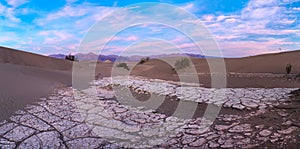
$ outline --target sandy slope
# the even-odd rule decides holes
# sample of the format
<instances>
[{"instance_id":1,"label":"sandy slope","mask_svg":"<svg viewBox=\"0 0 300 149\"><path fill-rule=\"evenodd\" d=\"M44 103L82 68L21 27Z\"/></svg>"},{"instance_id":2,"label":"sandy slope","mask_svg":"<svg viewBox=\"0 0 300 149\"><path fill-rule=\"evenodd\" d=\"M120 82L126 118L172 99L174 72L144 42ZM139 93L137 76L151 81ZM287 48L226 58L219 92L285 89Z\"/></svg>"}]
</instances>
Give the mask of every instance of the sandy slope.
<instances>
[{"instance_id":1,"label":"sandy slope","mask_svg":"<svg viewBox=\"0 0 300 149\"><path fill-rule=\"evenodd\" d=\"M226 58L224 59L226 67L227 72L235 72L248 73L246 72L255 73L285 73L285 68L288 63L289 63L293 66L292 69L292 73L300 73L300 51L293 51L291 52L287 52L271 54L267 54L261 55L242 58ZM205 59L199 59L193 58L192 60L196 66L198 71L201 72L209 72L209 70L207 66L207 63Z\"/></svg>"},{"instance_id":2,"label":"sandy slope","mask_svg":"<svg viewBox=\"0 0 300 149\"><path fill-rule=\"evenodd\" d=\"M300 51L293 51L291 52L287 52L272 54L268 54L262 55L243 58L237 59L228 59L226 60L227 70L233 72L259 72L280 73L285 73L285 65L289 63L293 65L292 72L293 73L300 73Z\"/></svg>"},{"instance_id":3,"label":"sandy slope","mask_svg":"<svg viewBox=\"0 0 300 149\"><path fill-rule=\"evenodd\" d=\"M71 70L72 66L72 62L58 59L52 58L45 56L35 54L26 52L3 47L0 46L0 63L7 63L20 65L27 66L39 67L48 69L61 70Z\"/></svg>"},{"instance_id":4,"label":"sandy slope","mask_svg":"<svg viewBox=\"0 0 300 149\"><path fill-rule=\"evenodd\" d=\"M52 93L54 88L61 85L71 85L71 78L70 71L72 68L72 63L64 60L60 60L38 55L6 48L0 47L0 109L0 120L8 118L8 116L12 115L15 111L24 107L28 104L38 100L40 97L44 97Z\"/></svg>"}]
</instances>

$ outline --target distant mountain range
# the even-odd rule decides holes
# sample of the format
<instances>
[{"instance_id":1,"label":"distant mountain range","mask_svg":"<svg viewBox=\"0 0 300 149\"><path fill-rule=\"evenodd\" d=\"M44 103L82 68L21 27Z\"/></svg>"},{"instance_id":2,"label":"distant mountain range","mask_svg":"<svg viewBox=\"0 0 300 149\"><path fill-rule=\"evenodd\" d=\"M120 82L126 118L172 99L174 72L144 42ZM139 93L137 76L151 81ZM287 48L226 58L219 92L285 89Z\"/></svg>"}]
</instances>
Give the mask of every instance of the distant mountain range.
<instances>
[{"instance_id":1,"label":"distant mountain range","mask_svg":"<svg viewBox=\"0 0 300 149\"><path fill-rule=\"evenodd\" d=\"M131 56L127 56L109 55L98 55L94 53L80 53L75 55L75 57L80 61L95 60L104 61L109 60L113 62L117 60L120 61L138 61L142 58L148 57L153 58L160 58L171 57L175 57L186 56L196 58L205 58L205 56L200 54L182 53L165 54L146 56L135 55ZM67 55L61 54L51 54L53 55L49 55L49 57L61 59L65 59L65 56Z\"/></svg>"}]
</instances>

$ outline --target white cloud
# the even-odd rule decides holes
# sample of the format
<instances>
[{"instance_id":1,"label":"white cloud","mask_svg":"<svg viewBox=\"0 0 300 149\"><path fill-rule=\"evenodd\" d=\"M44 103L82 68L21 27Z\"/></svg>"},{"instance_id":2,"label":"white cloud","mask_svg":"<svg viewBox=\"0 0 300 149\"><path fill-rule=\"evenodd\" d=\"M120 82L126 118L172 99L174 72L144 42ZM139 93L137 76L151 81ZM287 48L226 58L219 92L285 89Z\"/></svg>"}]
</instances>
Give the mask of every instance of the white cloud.
<instances>
[{"instance_id":1,"label":"white cloud","mask_svg":"<svg viewBox=\"0 0 300 149\"><path fill-rule=\"evenodd\" d=\"M88 9L87 8L79 7L65 6L63 9L55 13L48 15L46 19L48 21L50 21L58 19L65 17L77 17L86 15L88 13Z\"/></svg>"},{"instance_id":2,"label":"white cloud","mask_svg":"<svg viewBox=\"0 0 300 149\"><path fill-rule=\"evenodd\" d=\"M214 35L214 38L218 40L219 41L229 40L241 38L243 36L237 35L228 35L224 36L220 35Z\"/></svg>"},{"instance_id":3,"label":"white cloud","mask_svg":"<svg viewBox=\"0 0 300 149\"><path fill-rule=\"evenodd\" d=\"M296 20L297 19L290 20L286 18L285 18L281 20L280 23L285 25L289 25L294 23Z\"/></svg>"},{"instance_id":4,"label":"white cloud","mask_svg":"<svg viewBox=\"0 0 300 149\"><path fill-rule=\"evenodd\" d=\"M295 49L300 48L298 43L293 40L296 38L300 39L300 28L294 27L288 28L288 26L296 22L298 18L292 17L294 16L287 14L288 10L286 7L282 7L278 1L274 0L260 1L262 0L251 0L244 9L240 13L233 16L231 15L221 15L217 16L211 15L204 15L202 19L204 23L208 28L219 43L220 47L224 52L228 56L247 56L250 54L256 54L274 52L278 52L278 47ZM274 28L274 26L283 26L286 28L278 29ZM293 36L295 38L290 38ZM280 38L277 36L281 36Z\"/></svg>"},{"instance_id":5,"label":"white cloud","mask_svg":"<svg viewBox=\"0 0 300 149\"><path fill-rule=\"evenodd\" d=\"M272 17L276 17L276 14L280 12L281 10L279 6L279 2L276 0L251 0L243 10L241 14L242 18L245 19L264 19Z\"/></svg>"},{"instance_id":6,"label":"white cloud","mask_svg":"<svg viewBox=\"0 0 300 149\"><path fill-rule=\"evenodd\" d=\"M299 2L300 0L281 0L281 3L290 3Z\"/></svg>"},{"instance_id":7,"label":"white cloud","mask_svg":"<svg viewBox=\"0 0 300 149\"><path fill-rule=\"evenodd\" d=\"M206 22L215 22L215 16L213 15L204 15L201 20L201 21Z\"/></svg>"},{"instance_id":8,"label":"white cloud","mask_svg":"<svg viewBox=\"0 0 300 149\"><path fill-rule=\"evenodd\" d=\"M13 22L20 22L20 19L15 16L15 10L12 8L7 8L6 11L5 16L10 20Z\"/></svg>"},{"instance_id":9,"label":"white cloud","mask_svg":"<svg viewBox=\"0 0 300 149\"><path fill-rule=\"evenodd\" d=\"M242 17L246 19L263 19L267 18L274 17L276 13L280 11L280 8L278 7L265 7L261 8L251 9L246 9L246 10L242 12Z\"/></svg>"},{"instance_id":10,"label":"white cloud","mask_svg":"<svg viewBox=\"0 0 300 149\"><path fill-rule=\"evenodd\" d=\"M8 19L8 21L12 22L10 23L20 22L20 19L15 16L16 15L16 11L15 8L5 7L7 6L1 5L1 2L0 4L0 16L4 16L4 18ZM4 25L8 26L7 24Z\"/></svg>"},{"instance_id":11,"label":"white cloud","mask_svg":"<svg viewBox=\"0 0 300 149\"><path fill-rule=\"evenodd\" d=\"M276 0L251 0L248 4L247 8L248 7L252 8L259 7L273 6L278 4L278 1Z\"/></svg>"},{"instance_id":12,"label":"white cloud","mask_svg":"<svg viewBox=\"0 0 300 149\"><path fill-rule=\"evenodd\" d=\"M137 41L139 38L138 37L134 35L131 35L127 37L119 37L117 36L112 39L112 41Z\"/></svg>"},{"instance_id":13,"label":"white cloud","mask_svg":"<svg viewBox=\"0 0 300 149\"><path fill-rule=\"evenodd\" d=\"M68 33L67 31L57 30L52 30L48 31L42 31L37 34L45 36L53 35L57 37L59 37L60 40L63 40L68 39L73 37L73 35Z\"/></svg>"},{"instance_id":14,"label":"white cloud","mask_svg":"<svg viewBox=\"0 0 300 149\"><path fill-rule=\"evenodd\" d=\"M99 20L116 9L116 8L100 6L96 6L89 3L85 3L75 6L71 5L67 5L61 9L56 12L46 15L45 17L36 19L35 21L38 25L43 26L47 24L55 23L60 21L70 25L71 26L75 27L73 26L80 27L76 29L80 29L83 28L87 29L88 28L97 21ZM65 21L67 20L71 21L69 22Z\"/></svg>"},{"instance_id":15,"label":"white cloud","mask_svg":"<svg viewBox=\"0 0 300 149\"><path fill-rule=\"evenodd\" d=\"M14 8L18 7L30 1L26 0L6 0L7 4L8 4Z\"/></svg>"},{"instance_id":16,"label":"white cloud","mask_svg":"<svg viewBox=\"0 0 300 149\"><path fill-rule=\"evenodd\" d=\"M67 3L73 3L79 1L77 0L66 0Z\"/></svg>"},{"instance_id":17,"label":"white cloud","mask_svg":"<svg viewBox=\"0 0 300 149\"><path fill-rule=\"evenodd\" d=\"M0 16L3 16L8 24L3 24L6 26L14 26L15 23L20 23L21 21L21 19L17 17L16 16L20 14L25 14L29 12L27 11L26 13L26 9L22 8L23 9L16 8L28 2L27 0L7 0L7 4L9 4L6 6L0 3Z\"/></svg>"},{"instance_id":18,"label":"white cloud","mask_svg":"<svg viewBox=\"0 0 300 149\"><path fill-rule=\"evenodd\" d=\"M0 14L4 12L6 9L6 7L0 3Z\"/></svg>"},{"instance_id":19,"label":"white cloud","mask_svg":"<svg viewBox=\"0 0 300 149\"><path fill-rule=\"evenodd\" d=\"M230 16L221 15L219 16L218 16L216 21L222 21L228 18L230 18Z\"/></svg>"},{"instance_id":20,"label":"white cloud","mask_svg":"<svg viewBox=\"0 0 300 149\"><path fill-rule=\"evenodd\" d=\"M237 22L237 19L233 18L229 18L224 21L227 23L233 23Z\"/></svg>"},{"instance_id":21,"label":"white cloud","mask_svg":"<svg viewBox=\"0 0 300 149\"><path fill-rule=\"evenodd\" d=\"M294 7L293 10L298 11L300 11L300 7Z\"/></svg>"},{"instance_id":22,"label":"white cloud","mask_svg":"<svg viewBox=\"0 0 300 149\"><path fill-rule=\"evenodd\" d=\"M189 3L183 6L180 7L184 9L188 11L189 11L193 9L194 5L193 3Z\"/></svg>"}]
</instances>

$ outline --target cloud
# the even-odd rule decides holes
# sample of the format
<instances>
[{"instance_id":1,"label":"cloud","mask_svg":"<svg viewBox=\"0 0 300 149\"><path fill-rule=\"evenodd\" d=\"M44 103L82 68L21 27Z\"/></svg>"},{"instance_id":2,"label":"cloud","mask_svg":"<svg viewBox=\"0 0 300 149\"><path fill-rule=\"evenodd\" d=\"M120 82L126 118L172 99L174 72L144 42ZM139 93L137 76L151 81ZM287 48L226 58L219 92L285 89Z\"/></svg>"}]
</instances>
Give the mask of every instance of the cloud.
<instances>
[{"instance_id":1,"label":"cloud","mask_svg":"<svg viewBox=\"0 0 300 149\"><path fill-rule=\"evenodd\" d=\"M3 42L14 41L14 39L10 37L0 37L0 42L5 43Z\"/></svg>"},{"instance_id":2,"label":"cloud","mask_svg":"<svg viewBox=\"0 0 300 149\"><path fill-rule=\"evenodd\" d=\"M180 6L180 8L185 9L185 10L190 12L193 13L197 12L198 10L194 3L190 2L191 3L188 3L184 5Z\"/></svg>"},{"instance_id":3,"label":"cloud","mask_svg":"<svg viewBox=\"0 0 300 149\"><path fill-rule=\"evenodd\" d=\"M11 8L7 8L6 10L5 17L12 21L13 22L20 22L21 20L15 16L15 9Z\"/></svg>"},{"instance_id":4,"label":"cloud","mask_svg":"<svg viewBox=\"0 0 300 149\"><path fill-rule=\"evenodd\" d=\"M88 13L88 9L83 7L79 7L65 6L63 9L55 13L48 15L45 20L42 21L50 21L63 18L74 17L78 17L86 15Z\"/></svg>"},{"instance_id":5,"label":"cloud","mask_svg":"<svg viewBox=\"0 0 300 149\"><path fill-rule=\"evenodd\" d=\"M169 53L177 53L181 52L181 50L179 46L173 44L168 41L161 39L146 39L148 40L143 40L139 42L135 43L126 49L123 48L125 47L118 47L120 53L120 51L122 51L122 55L153 55Z\"/></svg>"},{"instance_id":6,"label":"cloud","mask_svg":"<svg viewBox=\"0 0 300 149\"><path fill-rule=\"evenodd\" d=\"M70 26L74 27L79 30L79 32L84 28L85 31L92 25L97 21L101 19L107 15L108 14L115 10L115 8L101 6L97 6L93 4L89 3L83 3L79 5L70 5L68 4L61 9L55 12L48 14L45 16L38 18L33 22L35 22L40 26L48 25L52 25L56 26L59 22L64 22L64 24L60 24L61 27L66 26L70 27Z\"/></svg>"},{"instance_id":7,"label":"cloud","mask_svg":"<svg viewBox=\"0 0 300 149\"><path fill-rule=\"evenodd\" d=\"M300 0L282 0L281 3L288 4L292 3L299 2Z\"/></svg>"},{"instance_id":8,"label":"cloud","mask_svg":"<svg viewBox=\"0 0 300 149\"><path fill-rule=\"evenodd\" d=\"M241 14L242 18L245 19L263 19L273 17L281 10L279 6L279 4L277 0L251 0L246 7L247 8L244 8Z\"/></svg>"},{"instance_id":9,"label":"cloud","mask_svg":"<svg viewBox=\"0 0 300 149\"><path fill-rule=\"evenodd\" d=\"M216 21L218 22L219 21L223 21L224 20L233 18L233 16L229 16L221 15L219 17L218 15Z\"/></svg>"},{"instance_id":10,"label":"cloud","mask_svg":"<svg viewBox=\"0 0 300 149\"><path fill-rule=\"evenodd\" d=\"M94 4L85 2L79 5L71 4L70 0L64 7L56 11L49 13L43 13L33 21L33 24L38 27L35 28L40 28L33 36L36 43L40 43L44 49L42 51L52 54L55 53L64 53L75 52L79 46L81 38L85 36L84 35L93 24L106 15L106 13L109 13L115 9L115 8L106 7L102 6L98 6ZM92 49L96 49L96 47L89 47ZM132 41L132 38L127 39ZM38 46L33 44L32 46Z\"/></svg>"},{"instance_id":11,"label":"cloud","mask_svg":"<svg viewBox=\"0 0 300 149\"><path fill-rule=\"evenodd\" d=\"M288 41L283 40L285 39L279 39L271 38L269 39L265 39L265 41L256 42L254 41L241 41L237 42L240 44L236 44L235 42L229 41L219 43L222 48L222 49L225 54L225 56L230 57L245 56L262 54L267 53L281 52L279 50L279 48L290 45L294 44L295 43Z\"/></svg>"},{"instance_id":12,"label":"cloud","mask_svg":"<svg viewBox=\"0 0 300 149\"><path fill-rule=\"evenodd\" d=\"M224 55L232 55L244 56L253 52L271 52L278 49L277 47L292 47L295 42L291 40L288 36L292 35L299 36L299 29L291 28L277 29L272 26L290 25L297 22L297 20L285 14L286 8L282 7L279 1L273 0L262 1L258 0L251 0L239 13L231 14L223 14L219 15L213 14L205 14L201 16L201 20L208 28L219 43L221 49L225 52ZM121 45L122 42L129 42L136 41L145 37L148 31L145 32L140 30L141 34L138 36L133 35L133 34L125 36L118 36L112 39L113 43L106 46L106 51L111 50L107 53L117 52L128 44ZM97 13L84 9L88 15L72 16L62 10L68 10L64 8L59 12L63 12L59 19L66 15L70 17L79 18L74 25L82 25L83 29L85 22L95 22L96 18L100 18L108 14L102 11L96 16ZM195 52L199 49L192 43L180 37L175 36L169 41L176 43L178 47L191 52ZM143 27L149 29L152 34L169 34L168 37L174 35L164 27L160 27L148 25L144 25ZM110 29L113 29L123 23L124 17L131 14L125 11L124 14L118 16L114 19L106 20L111 24ZM192 2L180 7L187 9L191 9L195 6ZM90 7L97 7L101 10L107 9L108 12L113 12L114 8L108 8L90 5ZM86 47L89 51L98 48L94 46ZM205 46L209 46L204 41L200 43ZM240 50L245 52L234 52L231 50ZM149 43L149 41L146 45L156 44L155 42ZM183 21L192 23L191 20L183 20ZM199 36L204 36L200 33L195 33ZM286 38L279 37L277 36L285 36ZM141 16L135 16L136 19ZM248 52L250 48L252 52ZM83 8L85 7L81 6L79 7Z\"/></svg>"},{"instance_id":13,"label":"cloud","mask_svg":"<svg viewBox=\"0 0 300 149\"><path fill-rule=\"evenodd\" d=\"M202 20L200 21L207 22L215 22L215 16L213 15L204 15L203 17L202 15Z\"/></svg>"},{"instance_id":14,"label":"cloud","mask_svg":"<svg viewBox=\"0 0 300 149\"><path fill-rule=\"evenodd\" d=\"M24 4L30 2L27 0L6 0L7 4L13 7L14 8L16 8Z\"/></svg>"},{"instance_id":15,"label":"cloud","mask_svg":"<svg viewBox=\"0 0 300 149\"><path fill-rule=\"evenodd\" d=\"M112 39L112 41L137 41L139 38L137 36L133 35L126 37L119 37L117 36Z\"/></svg>"},{"instance_id":16,"label":"cloud","mask_svg":"<svg viewBox=\"0 0 300 149\"><path fill-rule=\"evenodd\" d=\"M296 7L292 8L292 10L296 11L300 11L300 7Z\"/></svg>"},{"instance_id":17,"label":"cloud","mask_svg":"<svg viewBox=\"0 0 300 149\"><path fill-rule=\"evenodd\" d=\"M251 0L242 11L238 14L232 15L218 15L220 16L212 15L203 15L202 18L203 22L213 34L213 35L219 43L221 49L225 51L225 55L237 55L242 56L249 55L249 53L254 54L253 51L259 53L276 51L280 47L299 48L299 44L298 44L296 39L300 39L300 29L291 25L297 23L296 17L292 14L287 13L288 9L281 6L279 1L273 0L259 1L261 0ZM252 52L250 52L246 49L251 49ZM237 52L232 52L236 50ZM242 52L238 52L239 51L244 51Z\"/></svg>"},{"instance_id":18,"label":"cloud","mask_svg":"<svg viewBox=\"0 0 300 149\"><path fill-rule=\"evenodd\" d=\"M242 13L242 17L245 19L266 19L264 18L274 17L276 13L280 11L280 7L266 7L262 8L248 9L245 9Z\"/></svg>"},{"instance_id":19,"label":"cloud","mask_svg":"<svg viewBox=\"0 0 300 149\"><path fill-rule=\"evenodd\" d=\"M271 6L278 5L278 1L276 0L262 0L264 1L260 0L252 0L248 3L247 7L250 8L263 7L267 7Z\"/></svg>"},{"instance_id":20,"label":"cloud","mask_svg":"<svg viewBox=\"0 0 300 149\"><path fill-rule=\"evenodd\" d=\"M294 23L295 21L296 23L296 19L291 20L287 18L285 18L281 20L280 23L285 25L289 25Z\"/></svg>"},{"instance_id":21,"label":"cloud","mask_svg":"<svg viewBox=\"0 0 300 149\"><path fill-rule=\"evenodd\" d=\"M73 0L66 0L66 4L58 10L41 12L35 11L34 8L19 7L30 1L24 0L9 0L6 5L0 4L0 22L4 28L10 28L1 32L0 44L9 45L31 51L41 53L68 53L71 51L75 51L79 44L81 39L93 24L100 20L105 21L109 24L109 29L101 31L101 35L118 29L121 26L138 19L143 19L142 16L155 14L143 14L143 10L136 14L129 11L124 11L113 19L104 18L108 15L121 8L115 6L101 6L101 4L92 3ZM176 5L196 15L209 30L218 42L225 56L246 56L250 54L276 51L280 47L283 49L296 49L299 44L300 36L299 7L294 7L288 8L286 4L295 2L297 0L250 0L243 9L233 12L210 12L212 13L203 12L202 5L205 6L205 3L201 3L201 8L196 1ZM151 37L161 38L188 52L196 52L200 50L190 41L182 35L174 34L169 26L145 24L139 27L134 27L127 32L116 36L111 41L106 47L104 52L111 54L117 53L122 51L122 49L134 42ZM140 46L135 46L141 48L144 46L148 47L155 46L155 52L163 52L175 50L173 46L169 46L161 43L162 41L145 42ZM100 49L96 46L108 41L108 39L101 39L84 47L87 52L92 52ZM175 20L179 20L183 23L189 23L197 25L199 20L192 20L188 18L181 18L181 14L176 14ZM34 21L25 22L24 16L34 14ZM193 35L200 37L206 36L199 31L194 31ZM166 10L158 10L162 15L173 13ZM14 36L5 33L12 29L15 34ZM204 41L200 41L201 45L208 46ZM175 28L184 25L175 23ZM129 16L133 16L124 21L124 17ZM162 21L166 20L157 20L157 22ZM159 51L160 45L162 49Z\"/></svg>"},{"instance_id":22,"label":"cloud","mask_svg":"<svg viewBox=\"0 0 300 149\"><path fill-rule=\"evenodd\" d=\"M3 5L0 3L0 16L2 16L10 21L15 22L20 22L20 19L15 16L16 14L16 10L15 8L11 8Z\"/></svg>"},{"instance_id":23,"label":"cloud","mask_svg":"<svg viewBox=\"0 0 300 149\"><path fill-rule=\"evenodd\" d=\"M71 40L75 38L75 36L71 34L66 31L58 30L51 30L49 31L42 31L37 34L43 36L45 36L46 37L44 43L45 44L54 44L58 42L67 40ZM52 38L49 38L50 37Z\"/></svg>"},{"instance_id":24,"label":"cloud","mask_svg":"<svg viewBox=\"0 0 300 149\"><path fill-rule=\"evenodd\" d=\"M6 7L0 3L0 13L3 13L6 9Z\"/></svg>"},{"instance_id":25,"label":"cloud","mask_svg":"<svg viewBox=\"0 0 300 149\"><path fill-rule=\"evenodd\" d=\"M67 3L73 3L79 1L77 0L66 0Z\"/></svg>"}]
</instances>

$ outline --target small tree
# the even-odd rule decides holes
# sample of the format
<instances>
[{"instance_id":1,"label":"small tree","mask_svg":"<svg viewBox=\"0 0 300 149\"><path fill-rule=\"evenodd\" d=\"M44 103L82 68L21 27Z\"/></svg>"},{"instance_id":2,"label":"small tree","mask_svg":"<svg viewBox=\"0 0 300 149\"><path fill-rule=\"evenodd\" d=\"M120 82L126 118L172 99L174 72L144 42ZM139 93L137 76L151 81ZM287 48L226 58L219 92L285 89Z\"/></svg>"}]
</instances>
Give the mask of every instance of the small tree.
<instances>
[{"instance_id":1,"label":"small tree","mask_svg":"<svg viewBox=\"0 0 300 149\"><path fill-rule=\"evenodd\" d=\"M129 68L127 64L128 63L121 63L117 64L117 68L118 66L120 69L120 67L125 69L128 70L129 70Z\"/></svg>"},{"instance_id":2,"label":"small tree","mask_svg":"<svg viewBox=\"0 0 300 149\"><path fill-rule=\"evenodd\" d=\"M72 55L70 54L64 57L66 58L64 59L72 61L77 61L76 57L74 56L76 55Z\"/></svg>"},{"instance_id":3,"label":"small tree","mask_svg":"<svg viewBox=\"0 0 300 149\"><path fill-rule=\"evenodd\" d=\"M292 65L290 63L286 65L286 73L289 74L290 74L292 69Z\"/></svg>"},{"instance_id":4,"label":"small tree","mask_svg":"<svg viewBox=\"0 0 300 149\"><path fill-rule=\"evenodd\" d=\"M185 58L182 58L176 61L175 64L175 69L178 70L183 69L187 67L189 67L191 62L190 62L189 58L183 57Z\"/></svg>"},{"instance_id":5,"label":"small tree","mask_svg":"<svg viewBox=\"0 0 300 149\"><path fill-rule=\"evenodd\" d=\"M150 60L150 58L148 57L144 58L141 58L141 59L138 64L142 64Z\"/></svg>"}]
</instances>

